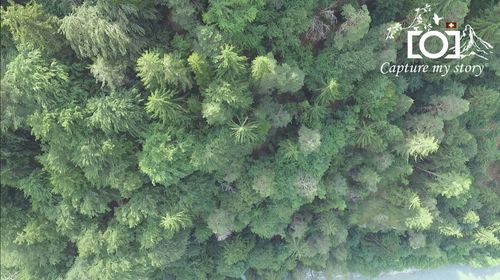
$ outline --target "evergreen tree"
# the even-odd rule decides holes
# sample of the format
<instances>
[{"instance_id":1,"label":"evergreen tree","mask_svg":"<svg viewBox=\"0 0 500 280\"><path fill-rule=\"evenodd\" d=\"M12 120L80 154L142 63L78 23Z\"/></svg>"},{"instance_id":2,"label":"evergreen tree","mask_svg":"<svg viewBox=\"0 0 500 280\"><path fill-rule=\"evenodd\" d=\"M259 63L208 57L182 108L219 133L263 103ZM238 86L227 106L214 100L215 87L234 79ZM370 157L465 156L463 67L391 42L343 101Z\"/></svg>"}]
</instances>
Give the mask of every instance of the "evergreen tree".
<instances>
[{"instance_id":1,"label":"evergreen tree","mask_svg":"<svg viewBox=\"0 0 500 280\"><path fill-rule=\"evenodd\" d=\"M154 18L154 14L147 10L140 11L136 6L124 4L110 4L104 1L97 1L96 5L85 3L77 7L72 14L63 18L60 29L66 37L74 51L82 57L86 57L95 58L100 57L107 60L116 59L126 56L133 56L138 54L145 42L139 39L145 35L146 29L138 23L141 20L148 20Z\"/></svg>"},{"instance_id":2,"label":"evergreen tree","mask_svg":"<svg viewBox=\"0 0 500 280\"><path fill-rule=\"evenodd\" d=\"M382 63L406 64L406 28L388 41L387 31L410 26L416 12L427 11L418 19L432 24L432 13L457 22L460 28L470 23L477 35L495 46L499 43L497 18L499 4L491 1L442 1L425 7L425 1L211 0L207 1L155 0L29 1L3 1L0 8L1 78L0 193L1 279L302 279L352 273L374 276L382 272L456 264L487 266L500 264L500 196L498 185L499 56L497 48L492 49L480 76L458 72L442 76L431 73L406 73L398 77L379 73ZM445 62L451 67L484 63L470 55L460 60ZM429 41L429 51L438 45Z\"/></svg>"},{"instance_id":3,"label":"evergreen tree","mask_svg":"<svg viewBox=\"0 0 500 280\"><path fill-rule=\"evenodd\" d=\"M34 1L24 6L14 3L1 10L2 18L2 28L7 28L12 36L17 48L20 50L27 50L42 49L47 52L56 53L63 47L64 42L61 37L57 32L60 25L60 20L55 16L45 13L42 6Z\"/></svg>"}]
</instances>

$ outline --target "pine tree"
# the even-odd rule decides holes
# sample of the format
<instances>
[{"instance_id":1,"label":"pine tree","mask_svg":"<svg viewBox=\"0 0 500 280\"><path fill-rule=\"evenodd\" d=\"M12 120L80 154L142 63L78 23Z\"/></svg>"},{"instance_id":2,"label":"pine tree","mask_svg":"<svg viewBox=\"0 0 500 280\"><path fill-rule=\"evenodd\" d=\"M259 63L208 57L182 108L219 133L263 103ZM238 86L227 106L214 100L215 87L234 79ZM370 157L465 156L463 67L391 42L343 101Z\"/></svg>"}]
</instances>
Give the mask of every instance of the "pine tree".
<instances>
[{"instance_id":1,"label":"pine tree","mask_svg":"<svg viewBox=\"0 0 500 280\"><path fill-rule=\"evenodd\" d=\"M328 105L329 103L339 99L338 84L334 79L331 79L320 92L320 93L317 98L319 104L324 105Z\"/></svg>"},{"instance_id":2,"label":"pine tree","mask_svg":"<svg viewBox=\"0 0 500 280\"><path fill-rule=\"evenodd\" d=\"M109 134L128 131L133 134L138 132L139 128L138 124L143 115L141 109L138 105L140 101L139 96L135 91L130 91L118 95L118 93L113 93L110 95L102 97L96 97L89 99L86 109L90 112L90 124L100 129Z\"/></svg>"},{"instance_id":3,"label":"pine tree","mask_svg":"<svg viewBox=\"0 0 500 280\"><path fill-rule=\"evenodd\" d=\"M420 230L424 230L430 227L433 221L433 218L431 214L427 208L418 208L415 216L406 219L406 224L408 228L413 229Z\"/></svg>"},{"instance_id":4,"label":"pine tree","mask_svg":"<svg viewBox=\"0 0 500 280\"><path fill-rule=\"evenodd\" d=\"M368 6L352 1L291 0L287 1L221 0L199 1L161 0L66 1L36 0L1 3L1 48L0 223L1 279L299 279L351 273L370 275L413 267L425 268L457 263L487 266L498 265L499 241L498 149L498 50L494 47L480 77L462 73L444 76L410 73L396 79L380 74L380 64L406 64L404 30L396 38L386 41L388 28L408 27L417 12L427 11L418 20L432 24L432 13L474 27L477 35L496 46L495 18L499 6L488 1L444 1L428 7L424 1L366 1ZM466 57L464 64L478 58Z\"/></svg>"},{"instance_id":5,"label":"pine tree","mask_svg":"<svg viewBox=\"0 0 500 280\"><path fill-rule=\"evenodd\" d=\"M112 90L116 90L118 87L122 86L125 82L125 75L126 65L120 64L121 63L116 64L110 63L101 58L97 58L95 62L89 67L92 74L99 83L101 81L102 87L107 86Z\"/></svg>"},{"instance_id":6,"label":"pine tree","mask_svg":"<svg viewBox=\"0 0 500 280\"><path fill-rule=\"evenodd\" d=\"M197 23L197 12L196 6L192 3L183 1L175 0L167 0L169 1L164 1L171 10L172 8L172 20L183 28L183 29L190 30L196 27Z\"/></svg>"},{"instance_id":7,"label":"pine tree","mask_svg":"<svg viewBox=\"0 0 500 280\"><path fill-rule=\"evenodd\" d=\"M77 7L72 14L63 18L60 28L62 32L66 37L74 51L82 57L97 58L99 57L108 60L119 59L125 56L133 56L137 55L144 45L145 42L139 39L145 35L146 29L138 23L142 20L148 20L154 18L154 15L150 14L148 10L140 11L137 7L129 5L115 5L109 4L103 1L99 1L94 5L86 3Z\"/></svg>"},{"instance_id":8,"label":"pine tree","mask_svg":"<svg viewBox=\"0 0 500 280\"><path fill-rule=\"evenodd\" d=\"M335 35L335 44L337 48L341 49L347 44L351 44L361 39L368 31L371 20L369 13L366 6L362 6L362 9L356 10L353 6L348 4L343 7L342 12L342 16L347 20L341 24L338 30Z\"/></svg>"},{"instance_id":9,"label":"pine tree","mask_svg":"<svg viewBox=\"0 0 500 280\"><path fill-rule=\"evenodd\" d=\"M469 177L465 175L454 172L442 174L433 174L437 179L433 182L429 183L428 186L431 190L444 196L448 198L458 196L469 191L470 187L472 183Z\"/></svg>"},{"instance_id":10,"label":"pine tree","mask_svg":"<svg viewBox=\"0 0 500 280\"><path fill-rule=\"evenodd\" d=\"M182 131L170 131L162 132L157 130L152 132L145 141L143 149L139 156L139 167L141 171L148 175L153 183L159 183L166 187L168 187L179 182L179 180L189 175L194 171L193 167L189 164L188 156L192 149L193 138L189 135Z\"/></svg>"},{"instance_id":11,"label":"pine tree","mask_svg":"<svg viewBox=\"0 0 500 280\"><path fill-rule=\"evenodd\" d=\"M11 34L18 50L27 50L42 49L48 52L56 53L63 47L64 43L61 37L57 32L61 21L55 16L45 13L42 6L34 1L24 6L12 2L6 9L1 8L2 22L2 28L8 28Z\"/></svg>"},{"instance_id":12,"label":"pine tree","mask_svg":"<svg viewBox=\"0 0 500 280\"><path fill-rule=\"evenodd\" d=\"M422 133L417 133L410 138L407 143L407 151L408 155L414 157L415 160L423 158L436 151L440 147L436 140L433 136L429 136Z\"/></svg>"},{"instance_id":13,"label":"pine tree","mask_svg":"<svg viewBox=\"0 0 500 280\"><path fill-rule=\"evenodd\" d=\"M248 118L246 118L242 121L238 121L238 123L234 122L231 123L231 127L230 128L233 132L233 134L237 143L244 143L253 142L258 139L256 138L258 137L256 133L257 125L251 121L248 121Z\"/></svg>"},{"instance_id":14,"label":"pine tree","mask_svg":"<svg viewBox=\"0 0 500 280\"><path fill-rule=\"evenodd\" d=\"M266 56L260 56L255 58L252 63L252 77L256 82L258 90L262 92L268 92L275 89L280 93L285 93L289 92L293 93L296 92L302 88L304 81L304 73L297 67L292 67L285 63L278 65L271 53Z\"/></svg>"},{"instance_id":15,"label":"pine tree","mask_svg":"<svg viewBox=\"0 0 500 280\"><path fill-rule=\"evenodd\" d=\"M1 81L2 85L2 130L6 130L10 127L16 128L22 126L31 113L42 108L52 108L56 104L69 99L67 93L69 78L66 67L56 60L47 60L38 49L33 51L24 51L18 54L16 58L8 64L5 74Z\"/></svg>"},{"instance_id":16,"label":"pine tree","mask_svg":"<svg viewBox=\"0 0 500 280\"><path fill-rule=\"evenodd\" d=\"M148 98L146 105L146 111L154 117L160 119L162 123L167 124L176 123L184 120L186 118L182 115L186 113L186 109L183 107L181 102L183 101L181 98L175 97L176 93L171 91L155 90Z\"/></svg>"},{"instance_id":17,"label":"pine tree","mask_svg":"<svg viewBox=\"0 0 500 280\"><path fill-rule=\"evenodd\" d=\"M307 155L314 151L320 146L321 142L321 134L318 132L310 129L304 126L300 128L299 133L299 145L300 149L303 153Z\"/></svg>"},{"instance_id":18,"label":"pine tree","mask_svg":"<svg viewBox=\"0 0 500 280\"><path fill-rule=\"evenodd\" d=\"M274 75L276 72L276 60L271 56L257 56L252 62L252 78L258 81L264 78L269 75Z\"/></svg>"},{"instance_id":19,"label":"pine tree","mask_svg":"<svg viewBox=\"0 0 500 280\"><path fill-rule=\"evenodd\" d=\"M480 245L488 245L495 246L499 244L500 244L500 240L496 237L493 230L485 228L480 228L479 230L474 233L473 237L475 242Z\"/></svg>"},{"instance_id":20,"label":"pine tree","mask_svg":"<svg viewBox=\"0 0 500 280\"><path fill-rule=\"evenodd\" d=\"M209 24L214 23L222 30L226 32L236 33L237 32L242 32L247 24L255 20L260 7L264 5L263 1L259 0L241 1L242 0L234 1L223 0L221 1L209 1L209 7L207 11L203 16L204 21Z\"/></svg>"},{"instance_id":21,"label":"pine tree","mask_svg":"<svg viewBox=\"0 0 500 280\"><path fill-rule=\"evenodd\" d=\"M244 72L246 67L245 63L246 61L246 57L240 56L234 51L234 47L229 45L224 45L221 50L219 55L214 58L214 62L217 68L216 69L217 76L219 79L224 78L231 81L236 79L241 76Z\"/></svg>"},{"instance_id":22,"label":"pine tree","mask_svg":"<svg viewBox=\"0 0 500 280\"><path fill-rule=\"evenodd\" d=\"M227 239L231 235L234 221L234 216L222 209L217 209L212 213L211 213L207 220L208 226L213 232L217 236L217 240L220 241Z\"/></svg>"},{"instance_id":23,"label":"pine tree","mask_svg":"<svg viewBox=\"0 0 500 280\"><path fill-rule=\"evenodd\" d=\"M202 56L198 53L194 52L189 56L188 61L189 65L192 71L195 75L196 80L197 84L200 88L206 88L210 82L211 77L210 72L210 71L207 59Z\"/></svg>"},{"instance_id":24,"label":"pine tree","mask_svg":"<svg viewBox=\"0 0 500 280\"><path fill-rule=\"evenodd\" d=\"M444 120L451 120L463 114L469 110L469 102L455 96L440 96L438 97L434 97L431 101L431 106L429 110Z\"/></svg>"},{"instance_id":25,"label":"pine tree","mask_svg":"<svg viewBox=\"0 0 500 280\"><path fill-rule=\"evenodd\" d=\"M159 90L167 90L169 85L184 91L192 87L192 85L189 71L182 60L175 55L167 54L163 55L163 57L156 51L146 51L137 61L137 71L139 76L147 89L152 90L158 89Z\"/></svg>"},{"instance_id":26,"label":"pine tree","mask_svg":"<svg viewBox=\"0 0 500 280\"><path fill-rule=\"evenodd\" d=\"M174 233L177 232L182 229L186 228L190 224L190 220L189 219L183 211L178 212L172 215L168 213L167 213L162 217L161 224L162 227Z\"/></svg>"}]
</instances>

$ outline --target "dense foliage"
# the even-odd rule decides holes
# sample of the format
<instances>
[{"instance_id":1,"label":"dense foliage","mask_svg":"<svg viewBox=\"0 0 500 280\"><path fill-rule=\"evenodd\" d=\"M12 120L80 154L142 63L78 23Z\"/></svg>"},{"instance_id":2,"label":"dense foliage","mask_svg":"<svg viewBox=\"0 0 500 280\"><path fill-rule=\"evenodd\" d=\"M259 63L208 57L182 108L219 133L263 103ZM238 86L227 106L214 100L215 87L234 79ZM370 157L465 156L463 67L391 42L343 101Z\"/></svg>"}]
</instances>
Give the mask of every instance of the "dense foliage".
<instances>
[{"instance_id":1,"label":"dense foliage","mask_svg":"<svg viewBox=\"0 0 500 280\"><path fill-rule=\"evenodd\" d=\"M432 1L394 0L107 0L31 1L1 2L1 279L240 279L304 279L312 270L334 275L353 271L372 275L382 271L434 267L454 262L488 266L500 264L500 194L499 183L500 57L498 46L480 77L465 73L442 76L430 74L383 75L378 71L382 61L405 62L405 39L386 40L386 29L393 23L408 20L416 7L429 3L447 19L476 26L476 32L493 45L500 46L499 1L483 0Z\"/></svg>"}]
</instances>

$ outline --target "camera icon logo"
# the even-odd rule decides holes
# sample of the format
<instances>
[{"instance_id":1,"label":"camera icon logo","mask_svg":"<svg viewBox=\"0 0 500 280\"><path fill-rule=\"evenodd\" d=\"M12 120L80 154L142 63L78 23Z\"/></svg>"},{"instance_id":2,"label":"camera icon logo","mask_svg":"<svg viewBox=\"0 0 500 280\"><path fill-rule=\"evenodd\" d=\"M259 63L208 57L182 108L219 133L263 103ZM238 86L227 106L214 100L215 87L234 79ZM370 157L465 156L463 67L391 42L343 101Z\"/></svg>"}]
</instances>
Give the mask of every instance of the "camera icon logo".
<instances>
[{"instance_id":1,"label":"camera icon logo","mask_svg":"<svg viewBox=\"0 0 500 280\"><path fill-rule=\"evenodd\" d=\"M407 59L422 59L424 55L424 57L431 59L438 59L443 57L446 59L461 59L461 31L448 31L442 32L433 30L424 33L423 31L407 31L408 36L407 45ZM431 52L427 49L425 44L428 39L434 37L440 40L441 45L441 49L437 52ZM418 39L418 47L420 54L414 54L414 39ZM450 40L452 46L450 49Z\"/></svg>"}]
</instances>

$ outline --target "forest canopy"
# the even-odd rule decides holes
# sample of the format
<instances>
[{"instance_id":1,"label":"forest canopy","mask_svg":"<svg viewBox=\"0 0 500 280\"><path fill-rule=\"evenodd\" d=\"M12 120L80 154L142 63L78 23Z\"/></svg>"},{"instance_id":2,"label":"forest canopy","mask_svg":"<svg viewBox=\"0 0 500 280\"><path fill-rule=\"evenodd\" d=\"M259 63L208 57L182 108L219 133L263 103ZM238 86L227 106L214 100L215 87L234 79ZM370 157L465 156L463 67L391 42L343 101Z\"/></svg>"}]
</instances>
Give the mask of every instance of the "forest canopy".
<instances>
[{"instance_id":1,"label":"forest canopy","mask_svg":"<svg viewBox=\"0 0 500 280\"><path fill-rule=\"evenodd\" d=\"M1 2L1 216L1 279L305 279L308 274L340 275L351 272L372 276L384 271L435 267L449 264L500 265L500 154L499 150L500 92L500 4L495 0L374 0L38 0ZM427 5L445 21L455 22L460 29L469 23L480 37L495 47L479 76L469 73L406 73L385 76L379 70L384 61L394 64L416 63L406 57L406 35L388 39L387 32L408 25L420 8ZM461 59L470 64L485 63L478 56ZM455 67L455 60L441 60L446 66Z\"/></svg>"}]
</instances>

